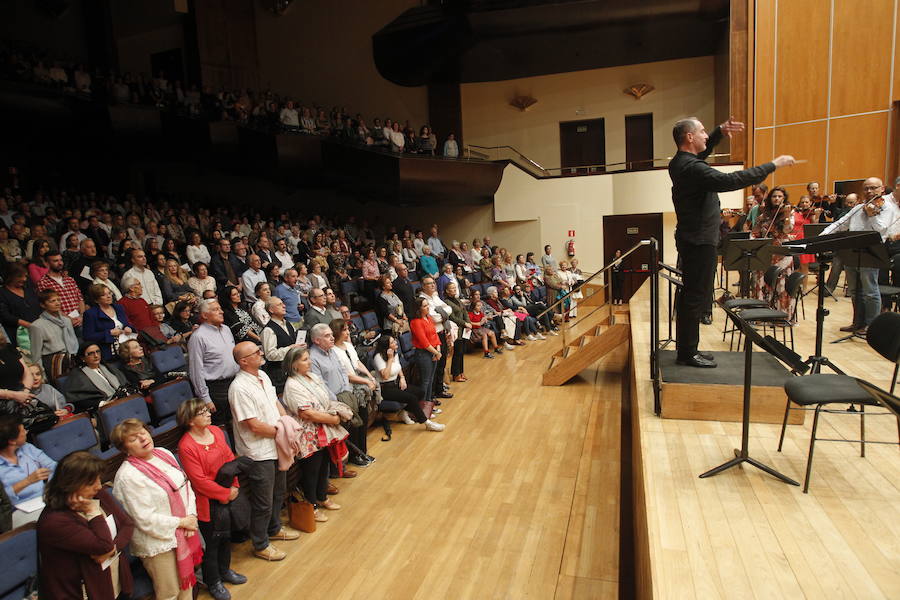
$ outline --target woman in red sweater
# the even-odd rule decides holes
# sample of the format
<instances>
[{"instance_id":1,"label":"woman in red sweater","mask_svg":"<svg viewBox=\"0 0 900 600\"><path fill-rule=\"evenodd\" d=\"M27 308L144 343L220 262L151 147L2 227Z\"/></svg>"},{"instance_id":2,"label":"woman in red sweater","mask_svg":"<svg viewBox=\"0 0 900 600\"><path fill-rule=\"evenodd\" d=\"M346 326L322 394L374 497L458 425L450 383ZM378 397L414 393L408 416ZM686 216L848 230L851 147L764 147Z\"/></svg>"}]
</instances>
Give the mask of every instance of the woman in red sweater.
<instances>
[{"instance_id":1,"label":"woman in red sweater","mask_svg":"<svg viewBox=\"0 0 900 600\"><path fill-rule=\"evenodd\" d=\"M229 535L216 534L211 513L211 499L225 505L237 498L239 491L237 477L230 487L221 486L215 480L221 467L235 458L221 429L211 425L211 414L203 401L196 397L185 401L179 408L177 416L178 422L186 431L178 444L179 458L195 492L198 524L206 546L202 564L203 580L212 596L217 600L228 600L232 597L222 583L241 584L247 581L246 577L230 569L231 551Z\"/></svg>"},{"instance_id":2,"label":"woman in red sweater","mask_svg":"<svg viewBox=\"0 0 900 600\"><path fill-rule=\"evenodd\" d=\"M426 298L418 298L415 302L415 312L411 319L409 324L412 336L412 340L415 351L413 359L419 370L420 378L420 385L425 391L423 402L432 402L432 388L436 365L441 357L441 344L434 325L429 315L429 304Z\"/></svg>"}]
</instances>

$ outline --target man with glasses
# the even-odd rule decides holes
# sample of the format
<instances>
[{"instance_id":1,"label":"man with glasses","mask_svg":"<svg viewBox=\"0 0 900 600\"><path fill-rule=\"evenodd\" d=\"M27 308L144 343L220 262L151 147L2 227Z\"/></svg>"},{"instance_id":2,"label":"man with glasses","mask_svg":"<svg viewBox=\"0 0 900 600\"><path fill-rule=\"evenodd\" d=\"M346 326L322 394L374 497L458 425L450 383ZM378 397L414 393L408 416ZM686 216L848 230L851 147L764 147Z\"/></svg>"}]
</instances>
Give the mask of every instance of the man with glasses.
<instances>
[{"instance_id":1,"label":"man with glasses","mask_svg":"<svg viewBox=\"0 0 900 600\"><path fill-rule=\"evenodd\" d=\"M296 540L300 533L283 527L280 516L286 488L286 472L277 469L276 425L285 412L278 400L275 389L267 374L260 369L265 361L261 348L252 342L241 342L233 348L233 360L240 367L228 390L228 398L234 419L235 447L237 455L251 459L254 463L242 479L242 489L248 491L251 508L250 525L250 535L253 546L253 555L264 560L274 561L283 560L287 554L271 545L269 540Z\"/></svg>"},{"instance_id":2,"label":"man with glasses","mask_svg":"<svg viewBox=\"0 0 900 600\"><path fill-rule=\"evenodd\" d=\"M327 302L326 293L324 289L313 288L309 294L310 308L305 312L303 320L303 327L309 332L316 324L329 324L333 318L327 308Z\"/></svg>"},{"instance_id":3,"label":"man with glasses","mask_svg":"<svg viewBox=\"0 0 900 600\"><path fill-rule=\"evenodd\" d=\"M235 346L233 335L229 327L224 326L224 313L218 301L206 299L199 302L200 325L189 338L188 351L190 378L197 397L205 401L207 406L212 412L212 423L218 426L227 426L231 420L231 411L229 407L228 390L238 370L238 366L233 357L232 352Z\"/></svg>"}]
</instances>

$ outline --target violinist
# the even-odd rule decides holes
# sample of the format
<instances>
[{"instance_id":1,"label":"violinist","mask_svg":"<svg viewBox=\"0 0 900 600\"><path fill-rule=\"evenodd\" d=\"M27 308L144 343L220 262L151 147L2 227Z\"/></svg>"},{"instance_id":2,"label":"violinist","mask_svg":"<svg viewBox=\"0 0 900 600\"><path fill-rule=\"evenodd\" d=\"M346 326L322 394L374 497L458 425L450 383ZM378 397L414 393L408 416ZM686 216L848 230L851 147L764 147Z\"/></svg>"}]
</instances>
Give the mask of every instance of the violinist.
<instances>
[{"instance_id":1,"label":"violinist","mask_svg":"<svg viewBox=\"0 0 900 600\"><path fill-rule=\"evenodd\" d=\"M822 209L821 214L823 220L831 220L837 197L836 195L831 195L827 196L819 195L820 187L819 182L811 182L807 184L807 190L810 201L812 207Z\"/></svg>"},{"instance_id":2,"label":"violinist","mask_svg":"<svg viewBox=\"0 0 900 600\"><path fill-rule=\"evenodd\" d=\"M784 241L789 241L794 228L793 206L788 202L788 192L784 187L776 186L771 189L765 199L755 226L751 233L751 238L771 238L774 246L782 245ZM793 299L786 293L785 284L788 277L793 271L793 257L789 255L774 254L772 258L772 264L782 269L782 275L776 283L775 289L772 294L775 308L785 312L789 315L793 315L792 305ZM766 299L767 295L765 287L763 272L756 272L754 279L753 294L760 299Z\"/></svg>"},{"instance_id":3,"label":"violinist","mask_svg":"<svg viewBox=\"0 0 900 600\"><path fill-rule=\"evenodd\" d=\"M804 225L818 223L824 211L822 207L813 207L809 196L803 195L793 213L794 225L791 235L791 239L798 240L804 238ZM801 273L808 275L810 263L815 262L815 255L811 254L803 254L795 259L795 268L799 267Z\"/></svg>"},{"instance_id":4,"label":"violinist","mask_svg":"<svg viewBox=\"0 0 900 600\"><path fill-rule=\"evenodd\" d=\"M750 205L744 227L744 231L751 231L755 225L766 196L768 192L768 187L764 182L756 185L752 186L751 190Z\"/></svg>"},{"instance_id":5,"label":"violinist","mask_svg":"<svg viewBox=\"0 0 900 600\"><path fill-rule=\"evenodd\" d=\"M846 214L823 231L823 235L843 231L877 231L884 240L891 226L900 215L896 205L883 197L884 191L883 183L879 178L871 177L864 181L863 188L865 202L857 205ZM864 336L868 326L881 311L881 297L878 283L879 269L845 264L844 269L847 274L847 281L853 304L853 322L849 325L842 327L840 331L853 332Z\"/></svg>"}]
</instances>

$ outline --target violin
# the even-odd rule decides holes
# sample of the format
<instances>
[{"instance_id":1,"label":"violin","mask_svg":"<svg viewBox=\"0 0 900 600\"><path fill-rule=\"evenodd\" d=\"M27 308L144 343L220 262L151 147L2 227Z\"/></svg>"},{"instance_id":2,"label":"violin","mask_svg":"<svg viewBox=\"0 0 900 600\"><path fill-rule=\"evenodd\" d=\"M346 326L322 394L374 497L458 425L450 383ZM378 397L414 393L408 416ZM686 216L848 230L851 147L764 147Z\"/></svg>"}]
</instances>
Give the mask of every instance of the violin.
<instances>
[{"instance_id":1,"label":"violin","mask_svg":"<svg viewBox=\"0 0 900 600\"><path fill-rule=\"evenodd\" d=\"M871 200L870 200L865 204L864 209L866 213L869 217L873 217L879 215L883 211L884 207L884 196L880 196Z\"/></svg>"}]
</instances>

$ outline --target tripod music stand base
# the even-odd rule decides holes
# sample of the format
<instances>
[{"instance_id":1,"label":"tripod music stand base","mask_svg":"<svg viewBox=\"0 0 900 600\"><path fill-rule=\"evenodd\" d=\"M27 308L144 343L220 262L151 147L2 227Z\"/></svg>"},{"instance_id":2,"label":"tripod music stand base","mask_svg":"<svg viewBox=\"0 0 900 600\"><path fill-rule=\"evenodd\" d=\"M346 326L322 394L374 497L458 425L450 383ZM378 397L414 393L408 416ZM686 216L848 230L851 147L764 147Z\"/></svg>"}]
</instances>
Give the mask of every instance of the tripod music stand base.
<instances>
[{"instance_id":1,"label":"tripod music stand base","mask_svg":"<svg viewBox=\"0 0 900 600\"><path fill-rule=\"evenodd\" d=\"M784 482L798 487L800 483L788 477L760 462L748 456L736 451L737 457L698 476L701 478L707 478L718 474L730 468L747 463L763 471Z\"/></svg>"},{"instance_id":2,"label":"tripod music stand base","mask_svg":"<svg viewBox=\"0 0 900 600\"><path fill-rule=\"evenodd\" d=\"M860 339L865 341L865 337L857 332L855 332L848 335L831 341L830 343L834 344L839 343L856 338Z\"/></svg>"}]
</instances>

